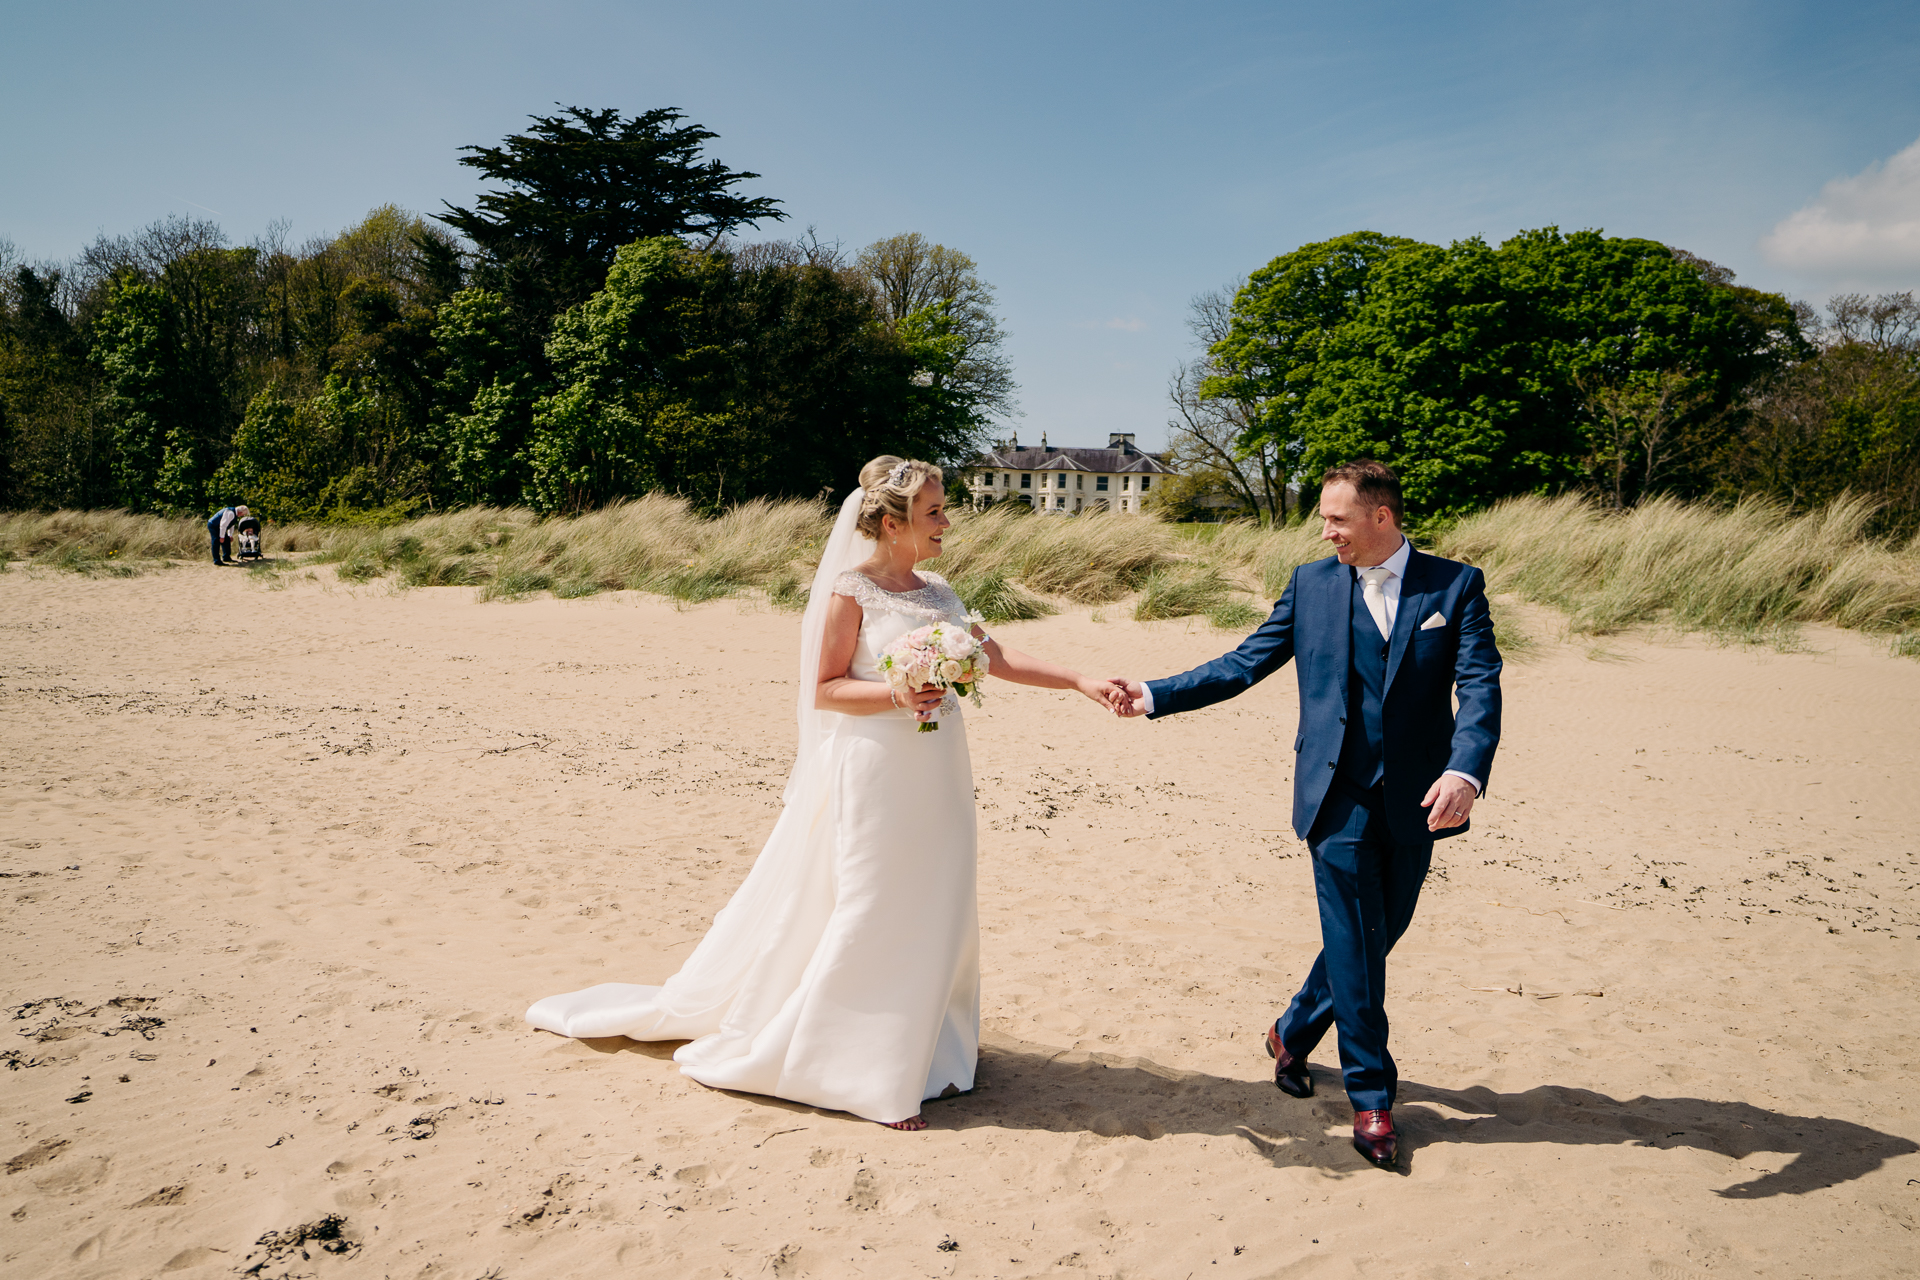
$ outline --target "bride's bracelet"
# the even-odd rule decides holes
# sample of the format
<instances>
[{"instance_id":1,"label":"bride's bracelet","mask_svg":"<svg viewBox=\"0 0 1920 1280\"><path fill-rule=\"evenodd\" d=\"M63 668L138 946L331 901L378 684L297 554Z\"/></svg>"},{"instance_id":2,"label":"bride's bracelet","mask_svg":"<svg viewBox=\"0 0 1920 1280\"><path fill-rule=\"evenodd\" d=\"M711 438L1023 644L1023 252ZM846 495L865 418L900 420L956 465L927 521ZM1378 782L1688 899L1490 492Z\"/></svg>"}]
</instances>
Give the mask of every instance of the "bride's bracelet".
<instances>
[{"instance_id":1,"label":"bride's bracelet","mask_svg":"<svg viewBox=\"0 0 1920 1280\"><path fill-rule=\"evenodd\" d=\"M890 701L896 709L902 709L897 700L897 690L889 689Z\"/></svg>"}]
</instances>

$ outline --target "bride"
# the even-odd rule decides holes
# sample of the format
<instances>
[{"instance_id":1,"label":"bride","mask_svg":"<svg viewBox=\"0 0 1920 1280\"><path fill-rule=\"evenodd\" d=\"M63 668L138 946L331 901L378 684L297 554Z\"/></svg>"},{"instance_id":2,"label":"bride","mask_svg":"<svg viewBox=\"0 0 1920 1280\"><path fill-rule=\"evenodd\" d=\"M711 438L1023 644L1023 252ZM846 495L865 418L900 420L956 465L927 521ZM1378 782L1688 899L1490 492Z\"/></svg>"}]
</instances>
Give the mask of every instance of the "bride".
<instances>
[{"instance_id":1,"label":"bride","mask_svg":"<svg viewBox=\"0 0 1920 1280\"><path fill-rule=\"evenodd\" d=\"M711 1087L763 1094L856 1115L903 1130L922 1130L921 1101L973 1088L978 1043L979 983L974 792L966 737L956 698L932 687L899 695L881 679L877 660L892 640L932 622L968 627L983 643L994 677L1034 687L1077 690L1111 708L1114 686L1009 649L984 633L943 577L914 567L940 554L947 518L942 471L928 463L883 456L861 468L860 487L844 501L814 580L802 626L798 748L781 815L748 876L679 972L660 987L610 983L540 1000L524 1015L531 1026L569 1036L691 1040L674 1054L684 1074ZM937 718L938 733L915 732L921 717Z\"/></svg>"}]
</instances>

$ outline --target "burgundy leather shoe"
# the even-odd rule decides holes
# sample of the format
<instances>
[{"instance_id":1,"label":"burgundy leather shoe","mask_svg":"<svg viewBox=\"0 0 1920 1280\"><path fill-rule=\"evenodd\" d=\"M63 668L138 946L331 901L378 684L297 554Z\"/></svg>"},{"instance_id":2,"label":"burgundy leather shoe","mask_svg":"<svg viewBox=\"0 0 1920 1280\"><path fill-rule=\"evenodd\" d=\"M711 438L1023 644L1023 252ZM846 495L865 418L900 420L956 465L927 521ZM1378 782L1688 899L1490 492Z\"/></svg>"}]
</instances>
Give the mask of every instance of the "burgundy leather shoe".
<instances>
[{"instance_id":1,"label":"burgundy leather shoe","mask_svg":"<svg viewBox=\"0 0 1920 1280\"><path fill-rule=\"evenodd\" d=\"M1303 1099L1313 1096L1313 1082L1306 1062L1291 1055L1280 1041L1276 1026L1270 1026L1266 1034L1266 1048L1269 1056L1275 1059L1275 1084L1279 1089L1293 1097Z\"/></svg>"},{"instance_id":2,"label":"burgundy leather shoe","mask_svg":"<svg viewBox=\"0 0 1920 1280\"><path fill-rule=\"evenodd\" d=\"M1361 1110L1355 1113L1353 1146L1370 1164L1383 1169L1393 1169L1397 1155L1397 1135L1389 1110Z\"/></svg>"}]
</instances>

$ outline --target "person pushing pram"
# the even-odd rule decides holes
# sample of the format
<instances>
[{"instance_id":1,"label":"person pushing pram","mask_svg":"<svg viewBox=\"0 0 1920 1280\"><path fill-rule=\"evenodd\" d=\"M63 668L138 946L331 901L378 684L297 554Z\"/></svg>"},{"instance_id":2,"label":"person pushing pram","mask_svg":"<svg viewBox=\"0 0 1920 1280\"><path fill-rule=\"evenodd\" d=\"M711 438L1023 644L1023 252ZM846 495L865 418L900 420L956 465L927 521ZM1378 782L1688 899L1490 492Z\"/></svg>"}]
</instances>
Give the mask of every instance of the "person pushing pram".
<instances>
[{"instance_id":1,"label":"person pushing pram","mask_svg":"<svg viewBox=\"0 0 1920 1280\"><path fill-rule=\"evenodd\" d=\"M249 509L244 505L224 507L210 518L207 525L210 537L212 558L215 565L238 563L232 556L232 537L235 526L242 518L250 518ZM258 522L254 521L256 553Z\"/></svg>"}]
</instances>

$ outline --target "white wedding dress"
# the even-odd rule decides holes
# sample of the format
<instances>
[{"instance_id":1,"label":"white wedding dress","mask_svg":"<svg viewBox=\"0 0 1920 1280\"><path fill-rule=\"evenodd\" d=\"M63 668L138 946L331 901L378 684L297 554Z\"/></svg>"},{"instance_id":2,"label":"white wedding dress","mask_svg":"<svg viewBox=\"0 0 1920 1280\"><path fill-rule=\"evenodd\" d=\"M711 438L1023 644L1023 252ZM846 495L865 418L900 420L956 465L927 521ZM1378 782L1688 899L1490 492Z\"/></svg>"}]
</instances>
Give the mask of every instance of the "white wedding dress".
<instances>
[{"instance_id":1,"label":"white wedding dress","mask_svg":"<svg viewBox=\"0 0 1920 1280\"><path fill-rule=\"evenodd\" d=\"M934 621L968 626L968 613L943 578L926 572L924 589L889 593L846 567L865 558L874 545L852 534L860 491L845 503L815 582L803 628L799 749L782 814L753 868L685 964L663 987L610 983L540 1000L524 1015L531 1026L569 1036L691 1040L673 1055L684 1074L711 1087L765 1094L890 1124L919 1113L921 1100L973 1088L979 1027L976 825L971 768L963 717L950 694L936 732L922 733L905 710L858 717L812 709L828 592L853 596L863 609L851 677L877 681L879 653L900 635Z\"/></svg>"}]
</instances>

